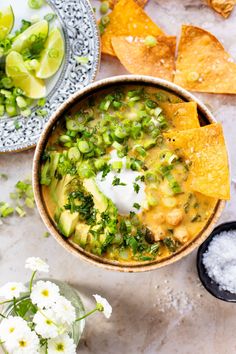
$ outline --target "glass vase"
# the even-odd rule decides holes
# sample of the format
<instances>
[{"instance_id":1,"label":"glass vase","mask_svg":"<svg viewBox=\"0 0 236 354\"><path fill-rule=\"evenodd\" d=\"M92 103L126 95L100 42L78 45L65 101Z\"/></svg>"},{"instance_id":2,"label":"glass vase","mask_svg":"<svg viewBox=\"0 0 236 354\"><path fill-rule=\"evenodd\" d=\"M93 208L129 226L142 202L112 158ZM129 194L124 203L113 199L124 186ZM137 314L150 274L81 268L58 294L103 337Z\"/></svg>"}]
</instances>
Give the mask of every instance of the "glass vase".
<instances>
[{"instance_id":1,"label":"glass vase","mask_svg":"<svg viewBox=\"0 0 236 354\"><path fill-rule=\"evenodd\" d=\"M39 279L45 281L49 281L53 283L59 287L60 291L60 295L64 296L68 300L72 303L76 310L76 318L82 317L85 313L84 305L83 304L78 292L72 287L66 283L61 281L49 279ZM85 319L75 322L69 329L68 333L73 340L77 347L79 342L85 326ZM12 304L5 307L4 311L2 312L6 317L11 316L17 316L15 309L15 306ZM26 321L31 322L35 313L29 307L23 316ZM21 297L16 300L16 306L18 302L25 301L29 299L29 293L24 293ZM27 288L30 284L26 284Z\"/></svg>"}]
</instances>

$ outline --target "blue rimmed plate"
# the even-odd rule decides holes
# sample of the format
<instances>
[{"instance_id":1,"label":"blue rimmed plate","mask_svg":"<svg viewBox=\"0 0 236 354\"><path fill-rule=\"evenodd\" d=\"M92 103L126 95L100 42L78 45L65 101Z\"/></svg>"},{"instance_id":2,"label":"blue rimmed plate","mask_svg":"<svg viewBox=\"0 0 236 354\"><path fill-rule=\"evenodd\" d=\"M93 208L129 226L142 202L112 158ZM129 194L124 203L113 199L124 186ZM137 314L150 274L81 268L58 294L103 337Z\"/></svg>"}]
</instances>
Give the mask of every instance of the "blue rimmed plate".
<instances>
[{"instance_id":1,"label":"blue rimmed plate","mask_svg":"<svg viewBox=\"0 0 236 354\"><path fill-rule=\"evenodd\" d=\"M37 115L38 106L33 107L30 117L17 116L12 118L4 117L0 119L0 153L15 152L28 149L35 146L44 127L49 118L59 105L67 99L70 95L86 86L94 80L99 67L100 57L100 41L96 21L92 7L88 0L47 0L47 4L39 10L32 10L28 7L27 0L4 0L4 6L11 4L15 15L15 22L14 29L19 28L22 19L30 20L33 16L43 18L44 15L54 12L57 16L56 25L60 27L64 36L65 46L65 57L60 69L52 79L47 80L47 94L46 103L43 109L46 112L44 117ZM86 64L80 64L74 59L78 56L87 58Z\"/></svg>"}]
</instances>

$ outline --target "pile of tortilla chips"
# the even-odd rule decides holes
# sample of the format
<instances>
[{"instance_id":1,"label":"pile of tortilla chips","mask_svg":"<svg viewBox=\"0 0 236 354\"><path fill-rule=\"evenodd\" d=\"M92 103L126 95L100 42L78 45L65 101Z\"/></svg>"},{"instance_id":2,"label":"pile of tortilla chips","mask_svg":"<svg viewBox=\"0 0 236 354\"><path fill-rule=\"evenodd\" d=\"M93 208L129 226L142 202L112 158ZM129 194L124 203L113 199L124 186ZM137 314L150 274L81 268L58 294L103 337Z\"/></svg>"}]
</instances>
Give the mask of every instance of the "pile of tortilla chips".
<instances>
[{"instance_id":1,"label":"pile of tortilla chips","mask_svg":"<svg viewBox=\"0 0 236 354\"><path fill-rule=\"evenodd\" d=\"M227 155L222 128L220 124L211 124L206 126L179 131L172 130L164 134L169 144L176 149L187 159L191 161L190 171L188 181L191 189L211 197L217 197L220 199L229 199L230 197L229 172Z\"/></svg>"},{"instance_id":2,"label":"pile of tortilla chips","mask_svg":"<svg viewBox=\"0 0 236 354\"><path fill-rule=\"evenodd\" d=\"M117 57L126 69L133 74L140 74L163 78L176 83L189 90L202 92L236 94L236 64L217 39L210 33L203 29L190 25L183 25L176 58L175 59L176 37L166 35L163 30L156 25L139 5L143 5L147 2L143 0L110 0L114 6L112 11L108 16L108 22L101 37L102 47L102 52ZM156 44L148 46L145 40L146 36L152 36ZM224 9L230 9L225 5L227 1L218 0L218 4L224 2ZM216 4L217 0L210 2Z\"/></svg>"}]
</instances>

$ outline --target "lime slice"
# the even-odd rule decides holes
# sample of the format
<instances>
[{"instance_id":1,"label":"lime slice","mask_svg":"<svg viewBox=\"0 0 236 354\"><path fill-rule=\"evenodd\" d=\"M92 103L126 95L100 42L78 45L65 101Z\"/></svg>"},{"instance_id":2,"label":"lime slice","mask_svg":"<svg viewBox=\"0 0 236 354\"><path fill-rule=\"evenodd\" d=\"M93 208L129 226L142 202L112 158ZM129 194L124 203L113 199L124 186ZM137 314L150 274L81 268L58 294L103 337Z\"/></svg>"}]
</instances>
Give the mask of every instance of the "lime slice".
<instances>
[{"instance_id":1,"label":"lime slice","mask_svg":"<svg viewBox=\"0 0 236 354\"><path fill-rule=\"evenodd\" d=\"M65 48L64 47L64 41L61 32L57 27L50 32L46 42L45 45L45 49L42 51L41 56L39 67L37 71L36 70L36 75L37 77L42 79L46 79L54 75L58 70L62 62L64 55Z\"/></svg>"},{"instance_id":2,"label":"lime slice","mask_svg":"<svg viewBox=\"0 0 236 354\"><path fill-rule=\"evenodd\" d=\"M17 52L12 51L6 58L6 66L5 68L7 76L11 77L13 82L15 86L23 90L26 96L33 99L38 99L46 96L46 88L43 80L35 78L27 69L24 63L22 56Z\"/></svg>"},{"instance_id":3,"label":"lime slice","mask_svg":"<svg viewBox=\"0 0 236 354\"><path fill-rule=\"evenodd\" d=\"M40 35L46 39L48 35L48 30L49 28L48 23L46 20L42 20L32 25L23 32L17 36L12 45L11 50L11 51L15 51L20 52L24 49L31 46L32 42L32 41L35 37Z\"/></svg>"},{"instance_id":4,"label":"lime slice","mask_svg":"<svg viewBox=\"0 0 236 354\"><path fill-rule=\"evenodd\" d=\"M14 15L11 5L0 10L0 40L4 39L11 31L13 27L14 23Z\"/></svg>"}]
</instances>

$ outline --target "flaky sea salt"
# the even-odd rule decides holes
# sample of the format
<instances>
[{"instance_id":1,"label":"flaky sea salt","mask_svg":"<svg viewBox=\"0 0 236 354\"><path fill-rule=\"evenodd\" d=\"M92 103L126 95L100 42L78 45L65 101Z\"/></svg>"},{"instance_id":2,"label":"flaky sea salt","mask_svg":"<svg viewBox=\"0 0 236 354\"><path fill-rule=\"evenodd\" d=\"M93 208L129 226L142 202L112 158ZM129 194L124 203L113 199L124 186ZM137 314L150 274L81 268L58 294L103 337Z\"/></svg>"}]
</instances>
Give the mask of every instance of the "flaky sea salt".
<instances>
[{"instance_id":1,"label":"flaky sea salt","mask_svg":"<svg viewBox=\"0 0 236 354\"><path fill-rule=\"evenodd\" d=\"M236 231L226 231L222 232L214 237L210 243L207 251L203 255L203 263L205 267L210 278L214 280L218 284L220 289L227 290L232 293L236 293Z\"/></svg>"}]
</instances>

